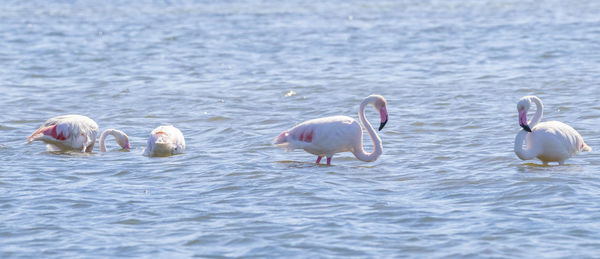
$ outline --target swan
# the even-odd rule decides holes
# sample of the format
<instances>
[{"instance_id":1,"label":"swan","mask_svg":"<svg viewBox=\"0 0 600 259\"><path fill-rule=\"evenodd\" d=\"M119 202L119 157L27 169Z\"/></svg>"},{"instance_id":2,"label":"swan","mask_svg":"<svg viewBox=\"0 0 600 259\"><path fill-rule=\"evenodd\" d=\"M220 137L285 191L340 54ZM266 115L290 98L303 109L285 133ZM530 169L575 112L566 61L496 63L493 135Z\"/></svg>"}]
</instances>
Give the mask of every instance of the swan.
<instances>
[{"instance_id":1,"label":"swan","mask_svg":"<svg viewBox=\"0 0 600 259\"><path fill-rule=\"evenodd\" d=\"M346 116L333 116L309 120L299 124L279 134L274 140L274 144L289 151L295 149L303 149L307 152L318 156L316 162L318 165L324 155L327 159L327 165L331 165L331 159L335 153L346 152L352 152L356 158L362 161L369 162L377 160L382 153L383 149L381 140L372 126L365 116L365 107L371 103L380 114L380 123L379 130L383 129L388 120L387 105L386 101L382 95L370 95L363 100L360 105L358 115L360 121L367 131L373 141L374 149L372 153L366 153L363 148L362 137L362 129L359 123L353 118Z\"/></svg>"},{"instance_id":2,"label":"swan","mask_svg":"<svg viewBox=\"0 0 600 259\"><path fill-rule=\"evenodd\" d=\"M55 117L49 119L32 134L26 139L30 143L34 141L42 141L46 143L48 151L63 150L77 150L83 152L92 152L98 130L98 126L95 121L94 121L88 117L80 115L65 115L61 116Z\"/></svg>"},{"instance_id":3,"label":"swan","mask_svg":"<svg viewBox=\"0 0 600 259\"><path fill-rule=\"evenodd\" d=\"M178 129L171 125L165 126L160 126L152 130L147 142L147 146L144 154L147 156L168 156L183 153L185 149L185 140L182 132Z\"/></svg>"},{"instance_id":4,"label":"swan","mask_svg":"<svg viewBox=\"0 0 600 259\"><path fill-rule=\"evenodd\" d=\"M521 98L517 104L517 108L519 117L519 123L522 128L517 135L515 139L514 151L519 158L523 160L538 158L546 165L550 162L558 162L561 166L570 157L581 151L590 151L593 149L587 145L579 133L574 129L568 125L561 122L555 121L540 122L543 115L543 105L541 100L535 96L526 96ZM536 104L536 112L533 118L528 122L526 116L532 102ZM523 143L526 139L526 149L523 149Z\"/></svg>"},{"instance_id":5,"label":"swan","mask_svg":"<svg viewBox=\"0 0 600 259\"><path fill-rule=\"evenodd\" d=\"M99 142L100 151L102 152L106 152L105 140L108 135L112 135L115 139L122 149L131 149L128 136L122 131L114 129L108 129L104 131L103 131L100 137Z\"/></svg>"}]
</instances>

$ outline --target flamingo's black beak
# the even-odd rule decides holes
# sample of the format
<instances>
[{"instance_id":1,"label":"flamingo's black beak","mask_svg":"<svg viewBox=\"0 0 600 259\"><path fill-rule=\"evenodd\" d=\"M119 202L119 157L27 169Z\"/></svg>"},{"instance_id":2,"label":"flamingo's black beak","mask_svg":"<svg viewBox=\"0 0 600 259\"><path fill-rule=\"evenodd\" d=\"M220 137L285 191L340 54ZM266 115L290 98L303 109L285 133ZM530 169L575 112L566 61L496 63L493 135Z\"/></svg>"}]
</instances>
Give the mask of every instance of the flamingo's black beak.
<instances>
[{"instance_id":1,"label":"flamingo's black beak","mask_svg":"<svg viewBox=\"0 0 600 259\"><path fill-rule=\"evenodd\" d=\"M520 125L524 130L528 132L532 132L531 128L527 125L525 124L520 124Z\"/></svg>"},{"instance_id":2,"label":"flamingo's black beak","mask_svg":"<svg viewBox=\"0 0 600 259\"><path fill-rule=\"evenodd\" d=\"M381 122L379 127L379 131L381 131L384 127L386 124L388 120L388 115L386 106L382 106L380 109L380 116Z\"/></svg>"},{"instance_id":3,"label":"flamingo's black beak","mask_svg":"<svg viewBox=\"0 0 600 259\"><path fill-rule=\"evenodd\" d=\"M528 124L527 125L526 112L527 112L526 110L522 108L519 112L519 124L524 130L528 132L532 132L532 131Z\"/></svg>"},{"instance_id":4,"label":"flamingo's black beak","mask_svg":"<svg viewBox=\"0 0 600 259\"><path fill-rule=\"evenodd\" d=\"M382 122L381 122L378 130L381 131L383 129L387 122L387 120Z\"/></svg>"}]
</instances>

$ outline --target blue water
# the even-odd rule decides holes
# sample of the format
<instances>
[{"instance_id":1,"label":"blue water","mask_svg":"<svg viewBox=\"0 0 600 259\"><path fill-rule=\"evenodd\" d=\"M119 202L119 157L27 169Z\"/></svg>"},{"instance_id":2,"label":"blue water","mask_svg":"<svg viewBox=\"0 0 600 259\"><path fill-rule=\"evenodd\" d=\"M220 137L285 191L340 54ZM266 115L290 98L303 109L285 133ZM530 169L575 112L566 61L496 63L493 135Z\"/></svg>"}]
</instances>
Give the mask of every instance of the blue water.
<instances>
[{"instance_id":1,"label":"blue water","mask_svg":"<svg viewBox=\"0 0 600 259\"><path fill-rule=\"evenodd\" d=\"M10 1L0 4L0 192L0 257L270 257L290 258L343 257L390 258L502 257L580 258L600 255L600 164L599 160L600 90L600 1L354 1L125 1ZM360 101L373 92L387 97L390 120L380 133L385 152L375 163L360 162L349 153L335 155L332 166L315 166L315 157L303 151L285 152L270 144L279 133L305 120L332 115L356 116ZM574 156L565 166L541 166L541 161L520 161L513 152L513 140L519 129L515 102L524 95L538 95L545 104L544 120L558 120L573 126L595 151ZM108 152L87 154L47 152L43 143L25 144L25 140L45 119L64 114L81 114L93 118L102 129L117 128L131 136L131 151L123 151L111 140ZM187 153L162 159L142 156L149 131L163 123L173 124L186 135ZM376 121L379 114L369 109L366 116Z\"/></svg>"}]
</instances>

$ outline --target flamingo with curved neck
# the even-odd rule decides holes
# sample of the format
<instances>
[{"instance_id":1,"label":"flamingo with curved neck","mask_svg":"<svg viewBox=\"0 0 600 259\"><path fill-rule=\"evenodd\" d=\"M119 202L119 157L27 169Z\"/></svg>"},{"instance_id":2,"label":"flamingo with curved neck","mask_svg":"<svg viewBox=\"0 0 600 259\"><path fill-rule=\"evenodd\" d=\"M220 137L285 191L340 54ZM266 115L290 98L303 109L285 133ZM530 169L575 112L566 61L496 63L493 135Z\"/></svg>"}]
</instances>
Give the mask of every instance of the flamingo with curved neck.
<instances>
[{"instance_id":1,"label":"flamingo with curved neck","mask_svg":"<svg viewBox=\"0 0 600 259\"><path fill-rule=\"evenodd\" d=\"M343 116L335 116L309 120L299 124L283 132L274 140L274 144L289 151L295 149L303 149L307 152L318 156L316 162L319 163L324 155L327 159L327 164L331 165L331 160L334 154L342 152L352 152L356 158L362 161L369 162L377 160L383 152L382 141L371 124L366 118L365 111L367 105L373 105L380 114L380 123L379 130L383 129L388 120L387 103L385 99L379 95L370 95L361 102L358 113L360 124L351 117ZM365 128L373 143L374 149L371 153L367 153L363 148L361 123Z\"/></svg>"},{"instance_id":2,"label":"flamingo with curved neck","mask_svg":"<svg viewBox=\"0 0 600 259\"><path fill-rule=\"evenodd\" d=\"M100 137L99 142L100 151L102 152L106 152L105 140L108 135L112 135L115 139L118 144L124 149L131 149L128 136L122 131L114 129L108 129L104 131L103 131Z\"/></svg>"},{"instance_id":3,"label":"flamingo with curved neck","mask_svg":"<svg viewBox=\"0 0 600 259\"><path fill-rule=\"evenodd\" d=\"M47 150L52 151L60 151L75 150L83 152L92 152L96 140L96 136L98 132L98 126L96 122L88 117L80 115L65 115L50 118L32 134L27 140L30 143L34 141L44 141L47 145ZM121 131L112 129L108 129L102 133L99 141L101 151L104 152L106 151L104 143L107 134L113 135L121 147L128 149L130 148L127 135Z\"/></svg>"},{"instance_id":4,"label":"flamingo with curved neck","mask_svg":"<svg viewBox=\"0 0 600 259\"><path fill-rule=\"evenodd\" d=\"M514 151L517 156L523 160L529 160L537 157L546 165L550 162L558 162L561 166L569 158L581 151L590 151L593 149L587 145L579 133L569 125L556 121L541 122L543 115L543 105L541 100L535 96L525 96L520 99L517 105L517 109L519 116L519 124L522 128L515 138ZM527 121L527 113L530 108L532 102L536 105L536 113L530 121ZM526 149L523 149L523 145L526 140Z\"/></svg>"}]
</instances>

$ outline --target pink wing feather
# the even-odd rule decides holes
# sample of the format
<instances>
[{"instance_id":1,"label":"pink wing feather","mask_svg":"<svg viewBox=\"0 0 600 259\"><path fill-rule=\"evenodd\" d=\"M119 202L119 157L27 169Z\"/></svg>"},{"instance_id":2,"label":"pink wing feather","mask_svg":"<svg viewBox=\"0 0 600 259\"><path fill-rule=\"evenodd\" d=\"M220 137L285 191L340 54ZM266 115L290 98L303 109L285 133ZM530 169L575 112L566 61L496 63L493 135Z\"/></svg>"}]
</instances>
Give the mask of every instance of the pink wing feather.
<instances>
[{"instance_id":1,"label":"pink wing feather","mask_svg":"<svg viewBox=\"0 0 600 259\"><path fill-rule=\"evenodd\" d=\"M287 150L292 150L296 148L303 148L308 144L312 143L315 130L311 125L299 125L291 129L283 132L277 136L274 140L274 144L278 146Z\"/></svg>"}]
</instances>

